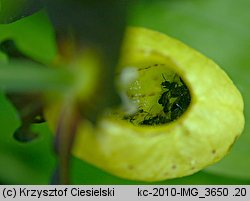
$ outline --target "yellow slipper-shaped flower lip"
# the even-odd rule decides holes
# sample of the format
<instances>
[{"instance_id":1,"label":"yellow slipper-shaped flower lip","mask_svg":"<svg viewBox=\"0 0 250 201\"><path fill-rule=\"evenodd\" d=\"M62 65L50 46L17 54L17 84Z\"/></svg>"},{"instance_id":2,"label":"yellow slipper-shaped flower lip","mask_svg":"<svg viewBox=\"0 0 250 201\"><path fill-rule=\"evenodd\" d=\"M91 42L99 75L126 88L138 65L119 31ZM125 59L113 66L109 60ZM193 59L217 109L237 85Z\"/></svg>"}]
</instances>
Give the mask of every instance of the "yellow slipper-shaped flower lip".
<instances>
[{"instance_id":1,"label":"yellow slipper-shaped flower lip","mask_svg":"<svg viewBox=\"0 0 250 201\"><path fill-rule=\"evenodd\" d=\"M163 64L174 71L182 78L189 89L191 96L191 102L186 112L178 119L168 124L156 126L137 126L121 119L106 117L101 118L97 126L94 127L90 122L83 121L78 129L73 152L75 156L113 174L126 179L146 181L157 181L189 175L198 171L216 162L226 155L235 141L241 133L244 127L243 102L241 95L230 79L222 69L212 61L201 54L180 42L161 33L142 28L128 28L125 37L118 71L129 66L133 66L139 70L144 64ZM45 112L49 123L53 126L58 118L58 104L47 108ZM159 71L160 76L165 72Z\"/></svg>"}]
</instances>

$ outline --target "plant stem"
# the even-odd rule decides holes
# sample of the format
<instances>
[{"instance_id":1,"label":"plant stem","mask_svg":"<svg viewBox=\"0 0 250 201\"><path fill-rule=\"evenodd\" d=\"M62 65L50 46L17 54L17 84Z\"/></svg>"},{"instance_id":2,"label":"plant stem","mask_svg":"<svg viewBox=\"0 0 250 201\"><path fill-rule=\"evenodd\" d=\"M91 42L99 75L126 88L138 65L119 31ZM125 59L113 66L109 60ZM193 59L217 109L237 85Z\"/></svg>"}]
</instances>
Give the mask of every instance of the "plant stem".
<instances>
[{"instance_id":1,"label":"plant stem","mask_svg":"<svg viewBox=\"0 0 250 201\"><path fill-rule=\"evenodd\" d=\"M73 83L73 75L61 67L60 69L51 68L30 62L26 62L18 61L19 62L4 63L0 63L0 88L9 92L40 92L58 90L64 90L68 87Z\"/></svg>"},{"instance_id":2,"label":"plant stem","mask_svg":"<svg viewBox=\"0 0 250 201\"><path fill-rule=\"evenodd\" d=\"M74 104L74 100L67 102L62 109L59 121L58 122L56 133L55 142L55 150L58 155L58 175L57 180L59 181L55 181L55 183L60 184L69 184L70 182L70 178L69 174L70 168L70 156L75 137L76 132L79 124L80 119L80 115L77 109L76 104Z\"/></svg>"}]
</instances>

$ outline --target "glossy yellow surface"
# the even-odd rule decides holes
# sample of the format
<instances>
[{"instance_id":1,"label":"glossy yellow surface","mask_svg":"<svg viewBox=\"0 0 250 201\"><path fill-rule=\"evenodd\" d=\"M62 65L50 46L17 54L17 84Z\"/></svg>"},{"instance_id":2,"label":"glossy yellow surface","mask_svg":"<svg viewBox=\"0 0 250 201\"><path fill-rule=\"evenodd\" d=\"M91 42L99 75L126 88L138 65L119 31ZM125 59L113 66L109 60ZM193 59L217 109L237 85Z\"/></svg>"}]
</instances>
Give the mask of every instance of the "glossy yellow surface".
<instances>
[{"instance_id":1,"label":"glossy yellow surface","mask_svg":"<svg viewBox=\"0 0 250 201\"><path fill-rule=\"evenodd\" d=\"M127 67L144 68L150 64L161 64L161 68L151 67L146 75L139 73L139 76L149 76L147 82L141 82L142 93L146 94L160 90L161 78L162 74L172 70L182 77L189 89L191 94L191 102L189 108L179 119L168 124L156 126L137 126L116 117L102 117L95 128L89 121L82 121L77 133L77 137L73 151L75 156L117 176L128 179L147 181L156 181L179 177L192 174L216 162L225 156L229 151L232 145L242 132L244 126L243 105L243 101L241 95L230 79L222 69L212 61L179 41L157 32L142 28L129 28L125 36L118 72ZM55 123L58 118L60 103L56 102L50 104L45 112L48 120L52 128L55 127ZM154 104L154 99L147 99L148 108ZM153 75L158 75L157 79L150 79L149 73ZM136 93L132 87L128 93ZM156 94L155 99L159 98ZM140 102L145 99L139 99ZM145 91L147 88L149 92Z\"/></svg>"}]
</instances>

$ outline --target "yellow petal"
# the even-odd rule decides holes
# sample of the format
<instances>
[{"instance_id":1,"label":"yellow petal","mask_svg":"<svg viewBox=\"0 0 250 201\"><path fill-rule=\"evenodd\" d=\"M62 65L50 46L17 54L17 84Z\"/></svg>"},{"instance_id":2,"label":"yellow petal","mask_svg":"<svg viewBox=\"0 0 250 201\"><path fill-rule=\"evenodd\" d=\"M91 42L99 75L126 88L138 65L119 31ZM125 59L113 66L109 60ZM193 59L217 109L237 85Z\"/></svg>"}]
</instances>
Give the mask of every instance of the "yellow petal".
<instances>
[{"instance_id":1,"label":"yellow petal","mask_svg":"<svg viewBox=\"0 0 250 201\"><path fill-rule=\"evenodd\" d=\"M138 126L116 117L103 117L95 128L90 122L83 121L78 130L77 137L73 151L75 156L113 174L123 178L135 180L150 181L156 181L185 176L194 173L219 160L227 154L232 145L242 132L244 126L243 105L243 101L241 95L230 79L222 69L212 61L199 53L180 42L163 34L143 28L129 28L126 33L118 72L127 67L136 67L138 71L142 68L146 68L150 64L150 70L146 71L145 75L138 73L142 77L140 87L144 89L139 91L147 94L157 92L155 97L150 99L146 96L146 103L149 110L154 103L154 99L159 98L161 81L162 74L171 70L177 73L184 81L188 87L191 95L191 102L186 112L178 119L168 124L156 126ZM50 124L55 125L58 113L57 108L61 105L57 104L47 108L46 115ZM129 93L138 93L135 88L131 88ZM152 64L161 64L161 67L152 67ZM158 79L153 79L154 75L158 75ZM139 101L145 101L142 97Z\"/></svg>"}]
</instances>

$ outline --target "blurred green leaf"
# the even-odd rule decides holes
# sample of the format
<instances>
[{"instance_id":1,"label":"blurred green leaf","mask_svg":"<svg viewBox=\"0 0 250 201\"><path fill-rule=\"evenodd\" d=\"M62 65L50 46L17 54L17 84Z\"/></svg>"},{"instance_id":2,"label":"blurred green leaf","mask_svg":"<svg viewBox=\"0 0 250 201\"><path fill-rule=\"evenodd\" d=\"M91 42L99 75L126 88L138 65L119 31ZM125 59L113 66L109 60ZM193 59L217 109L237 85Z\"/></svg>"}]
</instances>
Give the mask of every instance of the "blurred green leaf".
<instances>
[{"instance_id":1,"label":"blurred green leaf","mask_svg":"<svg viewBox=\"0 0 250 201\"><path fill-rule=\"evenodd\" d=\"M32 14L42 8L42 6L38 0L0 0L0 23L9 23L15 21L24 17Z\"/></svg>"},{"instance_id":2,"label":"blurred green leaf","mask_svg":"<svg viewBox=\"0 0 250 201\"><path fill-rule=\"evenodd\" d=\"M250 1L246 0L241 0L237 1L231 0L216 0L204 1L192 0L164 1L150 2L144 0L137 4L133 9L130 20L132 25L148 27L149 28L160 31L178 39L208 56L218 63L229 75L241 92L243 96L245 104L245 113L246 123L244 132L231 151L222 161L206 169L207 172L238 178L246 178L250 179L250 122L250 94L248 89L250 85L249 75L250 73L250 62L249 58L250 46L250 28L249 24L250 18L250 14L249 9L250 5Z\"/></svg>"},{"instance_id":3,"label":"blurred green leaf","mask_svg":"<svg viewBox=\"0 0 250 201\"><path fill-rule=\"evenodd\" d=\"M4 25L0 25L0 42L9 39L13 40L17 46L19 50L29 57L41 63L50 63L55 57L57 52L56 48L57 48L54 31L52 26L45 12L41 11L31 16L10 24Z\"/></svg>"},{"instance_id":4,"label":"blurred green leaf","mask_svg":"<svg viewBox=\"0 0 250 201\"><path fill-rule=\"evenodd\" d=\"M0 62L6 62L7 60L7 59L6 55L0 52Z\"/></svg>"},{"instance_id":5,"label":"blurred green leaf","mask_svg":"<svg viewBox=\"0 0 250 201\"><path fill-rule=\"evenodd\" d=\"M0 183L7 184L49 184L52 172L55 164L55 160L52 148L52 141L53 137L51 133L48 129L46 124L42 124L33 126L33 130L39 133L39 137L31 143L27 144L20 143L16 141L13 137L13 133L20 123L14 109L10 104L5 98L1 92L0 94L0 120L1 124L0 131Z\"/></svg>"}]
</instances>

